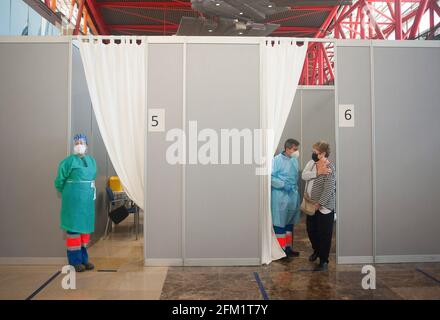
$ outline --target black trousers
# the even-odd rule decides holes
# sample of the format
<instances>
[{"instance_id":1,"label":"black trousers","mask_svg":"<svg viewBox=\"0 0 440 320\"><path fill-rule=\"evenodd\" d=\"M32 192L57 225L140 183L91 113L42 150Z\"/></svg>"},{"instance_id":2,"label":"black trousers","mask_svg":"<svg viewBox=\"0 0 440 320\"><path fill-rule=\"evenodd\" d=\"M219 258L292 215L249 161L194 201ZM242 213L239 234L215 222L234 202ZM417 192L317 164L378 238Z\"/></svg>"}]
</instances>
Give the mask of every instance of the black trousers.
<instances>
[{"instance_id":1,"label":"black trousers","mask_svg":"<svg viewBox=\"0 0 440 320\"><path fill-rule=\"evenodd\" d=\"M318 209L313 216L308 215L306 222L308 236L310 241L312 245L313 250L318 254L321 263L326 262L328 263L329 253L330 253L333 230L334 220L334 211L328 214L322 214Z\"/></svg>"}]
</instances>

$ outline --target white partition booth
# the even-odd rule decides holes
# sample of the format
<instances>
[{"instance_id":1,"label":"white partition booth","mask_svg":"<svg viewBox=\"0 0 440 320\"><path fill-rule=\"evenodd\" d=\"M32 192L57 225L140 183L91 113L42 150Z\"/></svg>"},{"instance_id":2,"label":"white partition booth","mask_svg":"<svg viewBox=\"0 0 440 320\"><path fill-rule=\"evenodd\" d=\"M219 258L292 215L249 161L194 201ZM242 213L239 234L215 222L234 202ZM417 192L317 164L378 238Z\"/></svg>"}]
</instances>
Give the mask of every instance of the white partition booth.
<instances>
[{"instance_id":1,"label":"white partition booth","mask_svg":"<svg viewBox=\"0 0 440 320\"><path fill-rule=\"evenodd\" d=\"M440 151L440 127L436 124L440 116L438 81L440 77L440 65L435 62L440 55L440 44L434 41L364 41L336 40L335 45L335 85L325 88L299 87L282 139L292 137L303 140L302 148L321 138L328 140L335 148L332 158L337 163L337 264L378 262L440 261L440 218L435 208L435 201L440 195L435 183L440 177L440 171L434 169L434 163ZM222 166L191 164L179 167L170 166L163 161L166 146L164 133L148 133L147 143L145 256L147 265L244 265L259 264L261 256L261 203L265 196L260 190L262 183L253 173L253 167L244 165ZM259 128L260 94L258 39L155 37L149 41L148 108L166 108L166 128L177 127L187 131L188 122L195 119L202 128ZM347 106L353 106L351 123L341 124L340 120Z\"/></svg>"},{"instance_id":2,"label":"white partition booth","mask_svg":"<svg viewBox=\"0 0 440 320\"><path fill-rule=\"evenodd\" d=\"M185 40L180 37L149 37L148 42L148 88L147 101L148 109L165 109L165 132L148 132L146 141L147 157L146 165L145 256L146 265L260 265L261 251L260 227L262 218L260 204L260 177L255 174L256 165L243 163L243 153L238 164L201 164L198 159L192 159L194 151L204 143L195 141L191 131L197 135L207 129L220 133L221 129L260 129L260 47L258 39L212 40L192 38ZM167 132L175 127L186 132L186 165L172 165L165 160L167 150L172 143L166 139ZM231 154L228 162L232 163Z\"/></svg>"},{"instance_id":3,"label":"white partition booth","mask_svg":"<svg viewBox=\"0 0 440 320\"><path fill-rule=\"evenodd\" d=\"M93 113L79 50L70 37L25 37L0 37L0 146L3 150L0 154L0 202L2 203L0 231L0 264L63 264L67 262L64 235L59 226L59 213L61 205L61 199L54 187L59 162L70 153L73 145L73 136L80 131L88 136L89 152L96 160L98 169L96 181L97 191L95 229L92 241L96 241L103 235L107 218L107 200L105 189L108 177L114 174Z\"/></svg>"},{"instance_id":4,"label":"white partition booth","mask_svg":"<svg viewBox=\"0 0 440 320\"><path fill-rule=\"evenodd\" d=\"M333 160L337 163L337 263L368 263L440 261L440 217L437 201L440 197L438 161L440 157L440 85L440 41L378 41L307 39L335 43L335 85L327 88L299 87L282 139L292 136L302 141L303 164L307 159L309 144L320 138L328 139L334 146ZM147 110L164 109L164 131L146 133L144 244L145 265L261 265L263 205L267 195L262 191L265 177L254 174L257 164L244 164L244 149L239 164L205 164L188 156L184 165L170 164L165 157L175 140L166 138L172 128L185 132L188 143L184 150L203 146L203 133L225 129L260 129L262 125L261 107L262 95L260 38L171 37L146 37L148 42L147 59ZM1 160L1 199L4 206L0 236L0 263L49 263L64 258L63 236L58 227L59 199L53 187L57 163L69 150L73 131L86 131L91 137L91 151L98 159L101 168L97 209L100 234L105 220L105 182L111 166L91 108L79 54L70 37L0 37L0 140L2 149ZM198 143L191 142L191 130L202 136ZM344 116L348 105L351 109L349 122ZM42 81L43 75L52 79L47 84Z\"/></svg>"},{"instance_id":5,"label":"white partition booth","mask_svg":"<svg viewBox=\"0 0 440 320\"><path fill-rule=\"evenodd\" d=\"M353 127L338 127L336 132L337 158L337 205L338 209L337 248L337 263L379 263L440 261L440 218L437 202L440 196L439 180L440 172L436 167L440 153L440 92L439 88L440 70L440 43L436 41L337 41L336 52L336 105L354 105Z\"/></svg>"}]
</instances>

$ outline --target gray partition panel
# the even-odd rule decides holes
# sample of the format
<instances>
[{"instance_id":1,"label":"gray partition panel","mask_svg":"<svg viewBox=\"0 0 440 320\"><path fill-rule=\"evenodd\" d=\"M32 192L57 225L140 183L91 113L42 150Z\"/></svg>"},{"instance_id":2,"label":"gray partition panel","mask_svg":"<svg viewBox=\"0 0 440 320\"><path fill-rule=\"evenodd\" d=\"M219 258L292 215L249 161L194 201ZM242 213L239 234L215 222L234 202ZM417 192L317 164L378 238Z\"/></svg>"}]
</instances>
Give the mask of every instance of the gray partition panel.
<instances>
[{"instance_id":1,"label":"gray partition panel","mask_svg":"<svg viewBox=\"0 0 440 320\"><path fill-rule=\"evenodd\" d=\"M304 166L311 158L313 144L318 141L323 140L327 141L330 145L331 151L329 159L334 162L336 157L335 148L335 103L334 90L330 89L306 89L302 91L302 147L302 165Z\"/></svg>"},{"instance_id":2,"label":"gray partition panel","mask_svg":"<svg viewBox=\"0 0 440 320\"><path fill-rule=\"evenodd\" d=\"M65 248L62 234L59 224L59 215L61 200L54 187L59 161L66 157L67 153L69 86L69 43L0 43L0 146L2 151L0 158L0 203L2 204L0 230L0 257L65 257Z\"/></svg>"},{"instance_id":3,"label":"gray partition panel","mask_svg":"<svg viewBox=\"0 0 440 320\"><path fill-rule=\"evenodd\" d=\"M377 210L376 239L378 261L387 262L412 261L423 261L428 255L437 255L437 261L440 257L440 219L438 206L440 173L437 166L440 155L440 109L439 105L440 97L439 83L440 75L440 66L438 62L440 55L440 48L399 48L379 47L374 49L375 134L376 138L376 198Z\"/></svg>"},{"instance_id":4,"label":"gray partition panel","mask_svg":"<svg viewBox=\"0 0 440 320\"><path fill-rule=\"evenodd\" d=\"M338 222L338 263L344 263L368 262L372 260L373 252L373 235L372 222L373 218L372 175L371 103L370 80L371 76L370 69L370 47L347 47L343 46L337 48L337 91L339 104L355 104L355 127L349 128L338 128L338 177L337 186L338 204L337 208Z\"/></svg>"},{"instance_id":5,"label":"gray partition panel","mask_svg":"<svg viewBox=\"0 0 440 320\"><path fill-rule=\"evenodd\" d=\"M158 108L165 109L165 132L147 132L147 141L146 198L145 222L146 234L145 245L145 257L148 264L174 264L176 260L182 259L182 229L182 165L171 165L166 162L166 150L172 142L166 142L166 131L173 128L182 128L183 94L183 44L149 44L148 50L148 108Z\"/></svg>"},{"instance_id":6,"label":"gray partition panel","mask_svg":"<svg viewBox=\"0 0 440 320\"><path fill-rule=\"evenodd\" d=\"M312 86L305 88L298 88L280 141L277 152L283 151L285 139L292 138L300 141L300 166L302 169L311 158L312 144L320 140L324 140L330 143L331 149L330 161L335 161L336 157L335 146L335 98L334 87L324 88L313 88Z\"/></svg>"},{"instance_id":7,"label":"gray partition panel","mask_svg":"<svg viewBox=\"0 0 440 320\"><path fill-rule=\"evenodd\" d=\"M290 138L297 139L300 143L300 149L299 147L300 154L299 163L300 169L304 167L301 160L303 156L303 146L302 139L303 141L302 132L302 89L298 88L294 98L290 112L286 121L286 124L283 133L279 142L277 150L275 154L281 153L284 149L284 144L286 140ZM301 194L303 194L304 187L301 179L298 179L298 186Z\"/></svg>"},{"instance_id":8,"label":"gray partition panel","mask_svg":"<svg viewBox=\"0 0 440 320\"><path fill-rule=\"evenodd\" d=\"M185 235L186 251L185 264L256 264L260 263L259 210L259 177L255 175L255 165L236 164L224 165L203 164L193 165L186 166L186 230ZM187 44L187 102L186 107L187 121L197 121L199 131L205 128L212 128L219 134L221 129L240 129L248 128L252 130L260 127L260 107L259 46L242 44Z\"/></svg>"},{"instance_id":9,"label":"gray partition panel","mask_svg":"<svg viewBox=\"0 0 440 320\"><path fill-rule=\"evenodd\" d=\"M302 108L301 102L302 96L302 89L298 88L294 98L290 112L287 121L286 119L286 124L277 149L276 153L282 152L284 148L284 143L287 139L292 138L296 139L301 142L300 148L300 152L302 155L302 130L301 126L302 122L302 112L301 114ZM301 162L300 164L301 168L302 166Z\"/></svg>"},{"instance_id":10,"label":"gray partition panel","mask_svg":"<svg viewBox=\"0 0 440 320\"><path fill-rule=\"evenodd\" d=\"M320 140L324 140L330 142L331 151L330 160L334 162L336 158L335 125L335 104L334 87L322 88L311 87L302 87L298 88L279 144L277 153L283 151L285 139L292 138L300 140L300 169L304 168L305 164L311 159L312 144ZM299 186L302 196L304 187L304 181L299 179Z\"/></svg>"}]
</instances>

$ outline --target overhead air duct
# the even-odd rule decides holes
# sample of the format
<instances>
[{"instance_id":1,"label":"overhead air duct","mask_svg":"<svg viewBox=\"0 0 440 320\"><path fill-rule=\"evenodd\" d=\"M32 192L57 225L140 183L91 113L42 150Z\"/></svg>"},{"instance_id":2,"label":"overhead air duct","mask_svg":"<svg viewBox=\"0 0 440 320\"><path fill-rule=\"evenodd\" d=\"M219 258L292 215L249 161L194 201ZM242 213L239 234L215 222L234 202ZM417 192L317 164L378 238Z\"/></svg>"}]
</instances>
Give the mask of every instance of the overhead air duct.
<instances>
[{"instance_id":1,"label":"overhead air duct","mask_svg":"<svg viewBox=\"0 0 440 320\"><path fill-rule=\"evenodd\" d=\"M191 0L192 8L200 12L204 16L199 18L182 17L177 34L177 35L198 36L266 36L270 34L280 26L276 24L265 23L267 17L274 14L288 11L289 7L277 7L273 2L266 0Z\"/></svg>"}]
</instances>

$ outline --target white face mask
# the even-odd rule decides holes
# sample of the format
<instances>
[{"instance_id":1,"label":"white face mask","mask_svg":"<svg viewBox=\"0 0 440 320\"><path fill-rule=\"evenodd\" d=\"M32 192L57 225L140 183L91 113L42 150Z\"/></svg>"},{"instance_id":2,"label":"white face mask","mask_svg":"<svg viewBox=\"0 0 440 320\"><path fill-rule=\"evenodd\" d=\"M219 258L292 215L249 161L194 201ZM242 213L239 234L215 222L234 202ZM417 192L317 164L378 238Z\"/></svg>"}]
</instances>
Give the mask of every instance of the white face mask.
<instances>
[{"instance_id":1,"label":"white face mask","mask_svg":"<svg viewBox=\"0 0 440 320\"><path fill-rule=\"evenodd\" d=\"M78 154L81 155L85 154L85 153L87 149L87 147L85 145L81 144L77 144L76 146L75 144L73 151L74 149L74 154Z\"/></svg>"},{"instance_id":2,"label":"white face mask","mask_svg":"<svg viewBox=\"0 0 440 320\"><path fill-rule=\"evenodd\" d=\"M293 153L292 152L292 157L294 157L298 159L300 154L298 150L296 151Z\"/></svg>"}]
</instances>

